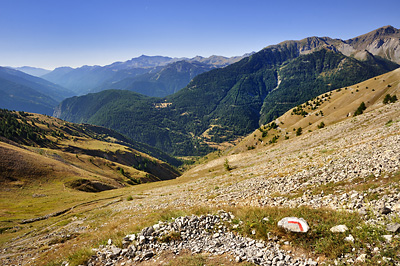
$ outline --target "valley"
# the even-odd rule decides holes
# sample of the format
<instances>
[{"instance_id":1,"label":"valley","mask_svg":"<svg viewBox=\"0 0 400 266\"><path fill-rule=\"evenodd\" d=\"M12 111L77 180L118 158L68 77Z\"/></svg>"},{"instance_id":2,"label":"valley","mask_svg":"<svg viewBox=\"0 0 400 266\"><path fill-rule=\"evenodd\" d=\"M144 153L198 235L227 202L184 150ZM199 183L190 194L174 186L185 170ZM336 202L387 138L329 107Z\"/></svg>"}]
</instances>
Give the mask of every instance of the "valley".
<instances>
[{"instance_id":1,"label":"valley","mask_svg":"<svg viewBox=\"0 0 400 266\"><path fill-rule=\"evenodd\" d=\"M310 37L297 41L286 41L276 45L269 46L233 64L197 75L186 87L164 98L150 98L131 93L112 90L65 99L55 110L54 116L73 122L94 124L114 129L137 141L148 144L175 156L203 156L208 153L214 151L214 147L222 143L233 145L237 139L247 135L259 127L270 122L290 109L326 92L354 84L398 68L395 57L387 59L371 53L366 50L361 51L354 48L349 52L352 42L322 37ZM393 40L393 45L385 48L389 54L396 54L391 52L396 46L400 30L387 26L355 38L367 40L364 45ZM168 108L156 108L162 102L169 103ZM343 47L347 47L346 52Z\"/></svg>"},{"instance_id":2,"label":"valley","mask_svg":"<svg viewBox=\"0 0 400 266\"><path fill-rule=\"evenodd\" d=\"M100 192L95 194L68 189L60 193L60 187L46 190L46 180L41 180L41 186L19 187L2 199L3 205L2 231L3 247L1 255L2 264L11 265L34 260L35 264L49 265L49 260L58 265L68 261L72 265L82 264L90 258L91 265L134 263L137 265L173 265L194 260L211 263L216 262L232 265L246 265L259 264L263 261L285 259L305 265L342 263L347 264L374 265L384 262L388 264L398 263L400 256L397 248L399 241L398 233L389 231L389 226L399 224L399 163L400 102L383 104L386 95L400 95L400 71L396 70L363 82L319 95L314 101L320 103L317 109L311 110L312 105L303 104L290 110L274 121L276 125L266 126L261 130L257 129L235 147L208 155L178 178L161 182L148 183ZM220 229L203 236L212 241L202 244L195 242L196 233L182 227L182 238L187 239L189 253L179 247L179 238L169 243L164 251L145 234L146 226L156 225L159 221L172 222L171 218L194 214L206 215L215 220ZM305 217L312 230L304 235L287 232L278 228L275 224L285 216ZM219 239L228 239L230 230L258 242L244 242L243 247L234 249L214 244ZM130 245L142 247L133 254L123 250L124 236L134 233L145 238L143 243L133 241ZM217 211L222 209L231 213L233 221L220 224ZM21 220L51 214L58 210L66 212L26 224ZM332 233L329 228L344 223L348 229L345 233ZM362 115L353 115L362 100L368 106ZM29 210L28 206L43 206L38 210L21 215L18 210ZM4 206L14 194L16 205ZM200 254L192 258L190 252L200 249ZM302 133L297 135L293 128L303 128ZM152 254L146 260L141 258L151 250ZM269 253L262 247L269 246L274 253ZM48 204L63 201L62 206ZM273 142L268 142L276 135L281 135ZM269 127L268 133L263 139L262 134ZM262 252L267 257L258 257L258 252ZM353 240L345 240L350 234ZM305 117L300 109L308 113ZM325 125L318 128L322 121ZM208 249L202 251L202 245Z\"/></svg>"},{"instance_id":3,"label":"valley","mask_svg":"<svg viewBox=\"0 0 400 266\"><path fill-rule=\"evenodd\" d=\"M30 67L10 68L0 67L0 200L0 265L91 265L157 265L161 266L190 265L400 265L400 74L400 30L388 25L365 34L346 40L314 36L295 41L291 40L268 46L257 52L235 57L219 56L184 58L145 55L103 66L63 67L51 71Z\"/></svg>"}]
</instances>

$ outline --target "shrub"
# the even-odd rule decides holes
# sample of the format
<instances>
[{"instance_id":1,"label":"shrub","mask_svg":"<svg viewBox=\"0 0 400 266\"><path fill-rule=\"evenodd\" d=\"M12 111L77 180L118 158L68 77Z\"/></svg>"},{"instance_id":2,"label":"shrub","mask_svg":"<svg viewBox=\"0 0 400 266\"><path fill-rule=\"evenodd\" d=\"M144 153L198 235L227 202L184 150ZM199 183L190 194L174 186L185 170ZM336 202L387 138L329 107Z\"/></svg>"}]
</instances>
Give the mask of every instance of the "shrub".
<instances>
[{"instance_id":1,"label":"shrub","mask_svg":"<svg viewBox=\"0 0 400 266\"><path fill-rule=\"evenodd\" d=\"M302 129L300 126L296 131L296 136L300 136L302 133Z\"/></svg>"},{"instance_id":2,"label":"shrub","mask_svg":"<svg viewBox=\"0 0 400 266\"><path fill-rule=\"evenodd\" d=\"M317 125L318 129L324 128L325 126L324 122L322 121L318 126Z\"/></svg>"},{"instance_id":3,"label":"shrub","mask_svg":"<svg viewBox=\"0 0 400 266\"><path fill-rule=\"evenodd\" d=\"M383 104L388 104L391 99L391 98L390 94L386 94L386 95L383 101Z\"/></svg>"},{"instance_id":4,"label":"shrub","mask_svg":"<svg viewBox=\"0 0 400 266\"><path fill-rule=\"evenodd\" d=\"M128 201L132 201L133 199L134 198L130 195L131 196L128 196L126 200Z\"/></svg>"},{"instance_id":5,"label":"shrub","mask_svg":"<svg viewBox=\"0 0 400 266\"><path fill-rule=\"evenodd\" d=\"M383 102L384 104L393 103L397 101L398 100L396 95L391 96L390 94L387 94L384 99Z\"/></svg>"},{"instance_id":6,"label":"shrub","mask_svg":"<svg viewBox=\"0 0 400 266\"><path fill-rule=\"evenodd\" d=\"M363 112L366 108L366 106L364 102L362 102L355 112L353 116L355 116L363 114Z\"/></svg>"},{"instance_id":7,"label":"shrub","mask_svg":"<svg viewBox=\"0 0 400 266\"><path fill-rule=\"evenodd\" d=\"M229 171L232 170L231 165L230 167L228 159L225 159L224 166L225 170Z\"/></svg>"}]
</instances>

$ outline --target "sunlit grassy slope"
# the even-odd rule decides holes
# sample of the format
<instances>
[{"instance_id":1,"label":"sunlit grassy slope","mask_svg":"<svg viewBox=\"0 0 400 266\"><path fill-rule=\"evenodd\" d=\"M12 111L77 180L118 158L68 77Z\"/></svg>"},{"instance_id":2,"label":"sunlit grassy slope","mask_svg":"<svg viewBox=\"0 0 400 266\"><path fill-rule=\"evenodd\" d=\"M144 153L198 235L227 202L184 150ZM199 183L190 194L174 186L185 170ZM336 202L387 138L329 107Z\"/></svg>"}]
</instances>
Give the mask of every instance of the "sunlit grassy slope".
<instances>
[{"instance_id":1,"label":"sunlit grassy slope","mask_svg":"<svg viewBox=\"0 0 400 266\"><path fill-rule=\"evenodd\" d=\"M302 134L312 131L321 129L326 126L339 122L349 117L353 117L355 112L363 101L367 108L364 112L367 112L383 106L383 100L387 94L400 96L400 68L386 74L378 76L357 84L328 92L320 95L288 111L272 123L263 126L242 140L231 152L235 153L286 140L296 137L298 135L297 131L300 127Z\"/></svg>"}]
</instances>

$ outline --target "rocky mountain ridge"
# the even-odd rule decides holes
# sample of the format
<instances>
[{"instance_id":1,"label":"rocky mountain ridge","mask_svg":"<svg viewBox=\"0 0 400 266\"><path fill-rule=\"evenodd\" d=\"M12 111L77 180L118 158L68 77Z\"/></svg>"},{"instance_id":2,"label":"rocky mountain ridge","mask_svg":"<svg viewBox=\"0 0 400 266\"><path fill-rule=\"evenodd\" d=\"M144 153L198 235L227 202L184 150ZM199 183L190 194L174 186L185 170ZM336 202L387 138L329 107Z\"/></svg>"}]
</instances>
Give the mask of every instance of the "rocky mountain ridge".
<instances>
[{"instance_id":1,"label":"rocky mountain ridge","mask_svg":"<svg viewBox=\"0 0 400 266\"><path fill-rule=\"evenodd\" d=\"M286 41L276 45L269 46L263 49L279 49L283 46L295 46L298 51L299 55L312 53L312 52L323 47L331 50L340 52L347 56L353 57L359 60L366 60L367 54L371 54L399 64L400 62L400 30L395 28L392 26L385 26L360 36L348 40L334 39L327 37L315 37L317 36L310 37L297 41Z\"/></svg>"}]
</instances>

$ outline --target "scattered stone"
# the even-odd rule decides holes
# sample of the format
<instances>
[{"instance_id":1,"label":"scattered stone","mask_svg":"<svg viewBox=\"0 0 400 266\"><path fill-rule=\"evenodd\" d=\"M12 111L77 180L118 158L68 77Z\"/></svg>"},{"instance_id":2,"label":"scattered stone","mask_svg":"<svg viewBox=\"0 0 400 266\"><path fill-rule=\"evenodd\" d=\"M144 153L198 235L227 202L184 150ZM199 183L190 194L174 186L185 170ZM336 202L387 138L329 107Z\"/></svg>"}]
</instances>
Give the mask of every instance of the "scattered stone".
<instances>
[{"instance_id":1,"label":"scattered stone","mask_svg":"<svg viewBox=\"0 0 400 266\"><path fill-rule=\"evenodd\" d=\"M383 235L383 238L387 241L385 242L390 243L392 241L392 237L394 236L391 235Z\"/></svg>"},{"instance_id":2,"label":"scattered stone","mask_svg":"<svg viewBox=\"0 0 400 266\"><path fill-rule=\"evenodd\" d=\"M153 228L156 232L157 231L160 229L160 224L155 224L154 226L153 224Z\"/></svg>"},{"instance_id":3,"label":"scattered stone","mask_svg":"<svg viewBox=\"0 0 400 266\"><path fill-rule=\"evenodd\" d=\"M392 208L393 211L400 211L400 203L396 203Z\"/></svg>"},{"instance_id":4,"label":"scattered stone","mask_svg":"<svg viewBox=\"0 0 400 266\"><path fill-rule=\"evenodd\" d=\"M391 224L387 225L387 231L394 233L396 233L400 232L400 224L398 223L393 223L395 224Z\"/></svg>"},{"instance_id":5,"label":"scattered stone","mask_svg":"<svg viewBox=\"0 0 400 266\"><path fill-rule=\"evenodd\" d=\"M366 254L362 254L358 256L355 261L359 263L364 263L366 260L367 255Z\"/></svg>"},{"instance_id":6,"label":"scattered stone","mask_svg":"<svg viewBox=\"0 0 400 266\"><path fill-rule=\"evenodd\" d=\"M307 221L302 218L292 217L285 217L278 222L278 227L284 228L286 230L293 232L300 232L304 233L308 232L309 228Z\"/></svg>"},{"instance_id":7,"label":"scattered stone","mask_svg":"<svg viewBox=\"0 0 400 266\"><path fill-rule=\"evenodd\" d=\"M155 255L153 251L150 250L150 251L145 252L143 255L142 259L145 260L150 258L154 256Z\"/></svg>"},{"instance_id":8,"label":"scattered stone","mask_svg":"<svg viewBox=\"0 0 400 266\"><path fill-rule=\"evenodd\" d=\"M350 242L354 243L355 239L354 238L350 233L349 236L344 238L344 241Z\"/></svg>"},{"instance_id":9,"label":"scattered stone","mask_svg":"<svg viewBox=\"0 0 400 266\"><path fill-rule=\"evenodd\" d=\"M392 212L393 211L389 208L385 206L381 208L380 211L381 214L386 215Z\"/></svg>"},{"instance_id":10,"label":"scattered stone","mask_svg":"<svg viewBox=\"0 0 400 266\"><path fill-rule=\"evenodd\" d=\"M130 241L131 242L135 240L136 239L136 235L134 234L130 234L132 235L126 235L124 239L126 241Z\"/></svg>"},{"instance_id":11,"label":"scattered stone","mask_svg":"<svg viewBox=\"0 0 400 266\"><path fill-rule=\"evenodd\" d=\"M256 245L257 248L264 248L265 245L263 244L265 243L257 242Z\"/></svg>"},{"instance_id":12,"label":"scattered stone","mask_svg":"<svg viewBox=\"0 0 400 266\"><path fill-rule=\"evenodd\" d=\"M108 240L107 244L110 245L112 245L113 241L112 243L112 239L108 239Z\"/></svg>"},{"instance_id":13,"label":"scattered stone","mask_svg":"<svg viewBox=\"0 0 400 266\"><path fill-rule=\"evenodd\" d=\"M338 225L333 227L329 230L333 233L342 233L347 231L348 230L349 230L347 226L345 225Z\"/></svg>"}]
</instances>

